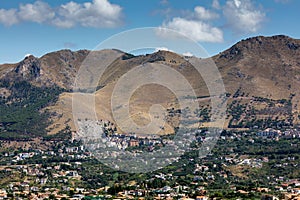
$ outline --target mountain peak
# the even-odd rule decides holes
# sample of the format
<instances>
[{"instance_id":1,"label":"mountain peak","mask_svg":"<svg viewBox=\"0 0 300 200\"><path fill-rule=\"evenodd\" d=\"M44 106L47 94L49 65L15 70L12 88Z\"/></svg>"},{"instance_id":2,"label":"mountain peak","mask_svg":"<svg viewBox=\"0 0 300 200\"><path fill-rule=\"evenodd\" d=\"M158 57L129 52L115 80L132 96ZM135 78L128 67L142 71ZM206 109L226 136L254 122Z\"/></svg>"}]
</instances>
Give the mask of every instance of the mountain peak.
<instances>
[{"instance_id":1,"label":"mountain peak","mask_svg":"<svg viewBox=\"0 0 300 200\"><path fill-rule=\"evenodd\" d=\"M27 54L24 56L24 60L30 58L31 57L35 57L31 54Z\"/></svg>"},{"instance_id":2,"label":"mountain peak","mask_svg":"<svg viewBox=\"0 0 300 200\"><path fill-rule=\"evenodd\" d=\"M255 54L256 56L265 54L270 53L272 54L276 52L281 52L285 54L291 53L288 51L294 51L299 49L300 45L300 40L296 39L283 35L276 35L274 36L268 36L270 37L262 36L258 36L249 38L242 40L234 45L230 48L219 54L219 58L234 59L239 59L246 56L253 55Z\"/></svg>"},{"instance_id":3,"label":"mountain peak","mask_svg":"<svg viewBox=\"0 0 300 200\"><path fill-rule=\"evenodd\" d=\"M170 61L174 60L173 61L182 59L183 58L179 55L175 53L170 51L160 50L151 54L149 54L146 56L150 58L146 61L150 62L165 61Z\"/></svg>"},{"instance_id":4,"label":"mountain peak","mask_svg":"<svg viewBox=\"0 0 300 200\"><path fill-rule=\"evenodd\" d=\"M269 50L274 50L283 48L287 48L286 47L291 50L297 50L300 45L300 41L284 35L274 35L276 36L271 36L267 37L263 36L259 36L248 38L244 40L242 40L235 45L233 46L243 47L247 49L254 48L262 48L266 49L269 48ZM275 47L275 49L273 48L270 47Z\"/></svg>"},{"instance_id":5,"label":"mountain peak","mask_svg":"<svg viewBox=\"0 0 300 200\"><path fill-rule=\"evenodd\" d=\"M16 73L23 77L24 78L36 78L40 76L41 74L41 69L39 59L35 57L32 55L28 55L16 66L15 70L15 74Z\"/></svg>"},{"instance_id":6,"label":"mountain peak","mask_svg":"<svg viewBox=\"0 0 300 200\"><path fill-rule=\"evenodd\" d=\"M275 35L273 36L268 36L270 37L262 36L258 36L249 38L242 40L238 43L237 44L251 43L251 44L264 45L266 43L272 43L270 42L277 44L275 43L282 44L288 44L292 43L296 41L296 39L294 39L288 36L284 35Z\"/></svg>"}]
</instances>

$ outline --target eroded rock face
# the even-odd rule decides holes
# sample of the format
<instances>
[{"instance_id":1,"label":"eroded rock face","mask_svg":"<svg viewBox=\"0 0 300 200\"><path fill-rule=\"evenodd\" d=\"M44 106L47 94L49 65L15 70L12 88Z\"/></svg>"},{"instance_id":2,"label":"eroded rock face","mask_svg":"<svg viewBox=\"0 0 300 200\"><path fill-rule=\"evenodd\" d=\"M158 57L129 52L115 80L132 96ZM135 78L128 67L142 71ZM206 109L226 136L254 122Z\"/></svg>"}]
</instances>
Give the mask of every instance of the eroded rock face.
<instances>
[{"instance_id":1,"label":"eroded rock face","mask_svg":"<svg viewBox=\"0 0 300 200\"><path fill-rule=\"evenodd\" d=\"M0 64L0 80L9 82L24 81L28 82L31 84L39 87L44 86L50 87L55 86L69 90L73 88L74 79L81 64L90 51L86 50L81 50L74 52L67 50L59 50L61 51L52 52L45 55L39 58L32 55L26 56L23 60L18 63L10 64Z\"/></svg>"},{"instance_id":2,"label":"eroded rock face","mask_svg":"<svg viewBox=\"0 0 300 200\"><path fill-rule=\"evenodd\" d=\"M25 59L19 63L15 69L15 73L16 73L24 78L29 78L29 79L33 78L37 78L41 76L42 72L41 67L41 65L38 59L38 58L35 57L31 55L26 57L25 58Z\"/></svg>"}]
</instances>

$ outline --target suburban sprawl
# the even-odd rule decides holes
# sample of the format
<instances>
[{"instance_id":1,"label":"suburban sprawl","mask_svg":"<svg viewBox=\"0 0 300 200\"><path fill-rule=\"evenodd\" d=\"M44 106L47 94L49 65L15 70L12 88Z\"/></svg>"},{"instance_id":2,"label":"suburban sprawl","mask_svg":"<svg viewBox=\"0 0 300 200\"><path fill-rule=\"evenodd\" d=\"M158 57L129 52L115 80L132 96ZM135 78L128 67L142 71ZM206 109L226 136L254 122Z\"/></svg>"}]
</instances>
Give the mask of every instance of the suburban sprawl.
<instances>
[{"instance_id":1,"label":"suburban sprawl","mask_svg":"<svg viewBox=\"0 0 300 200\"><path fill-rule=\"evenodd\" d=\"M64 141L56 138L40 138L40 143L47 143L47 148L42 149L20 148L16 150L5 150L1 151L0 182L1 189L0 199L14 198L19 199L195 199L199 200L212 199L295 199L300 198L299 160L300 131L296 129L278 130L269 128L259 131L222 131L220 137L212 151L205 157L200 160L198 149L209 134L207 129L195 129L196 139L191 145L190 151L186 152L176 161L160 169L147 173L127 173L113 169L102 164L85 146L82 142L73 138ZM172 140L172 136L155 136L147 138L134 135L109 134L108 138L110 143L114 144L124 151L132 152L153 151L163 147ZM12 142L8 140L1 145ZM72 137L76 135L70 133Z\"/></svg>"}]
</instances>

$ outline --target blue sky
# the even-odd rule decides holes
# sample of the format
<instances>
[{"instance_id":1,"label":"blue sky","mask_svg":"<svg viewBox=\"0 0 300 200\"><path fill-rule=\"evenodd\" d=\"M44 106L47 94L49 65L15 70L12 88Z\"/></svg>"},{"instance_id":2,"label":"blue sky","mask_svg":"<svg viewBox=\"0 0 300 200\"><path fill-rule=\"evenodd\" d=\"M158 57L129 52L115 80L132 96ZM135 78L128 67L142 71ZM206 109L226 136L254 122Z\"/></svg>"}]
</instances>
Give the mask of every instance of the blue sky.
<instances>
[{"instance_id":1,"label":"blue sky","mask_svg":"<svg viewBox=\"0 0 300 200\"><path fill-rule=\"evenodd\" d=\"M300 38L299 26L296 20L300 18L300 0L267 0L263 1L255 0L190 0L186 1L172 0L56 0L30 0L18 1L0 1L0 63L13 63L22 60L26 54L32 54L38 57L48 52L64 49L78 50L83 49L94 49L99 43L113 35L130 29L146 27L162 27L176 30L186 35L204 47L210 55L214 55L226 49L241 39L259 35L268 35L284 34L294 38Z\"/></svg>"}]
</instances>

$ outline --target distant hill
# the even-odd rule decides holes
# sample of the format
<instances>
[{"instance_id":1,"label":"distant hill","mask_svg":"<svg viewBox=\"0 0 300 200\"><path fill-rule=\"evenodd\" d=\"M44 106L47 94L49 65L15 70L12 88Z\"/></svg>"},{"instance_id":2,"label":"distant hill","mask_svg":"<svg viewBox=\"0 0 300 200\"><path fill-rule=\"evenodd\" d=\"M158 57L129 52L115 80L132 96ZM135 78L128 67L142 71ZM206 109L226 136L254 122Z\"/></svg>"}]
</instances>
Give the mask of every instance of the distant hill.
<instances>
[{"instance_id":1,"label":"distant hill","mask_svg":"<svg viewBox=\"0 0 300 200\"><path fill-rule=\"evenodd\" d=\"M228 49L212 57L222 76L227 93L228 101L228 107L226 121L226 128L247 129L272 127L277 128L296 126L299 122L299 91L298 87L300 79L300 40L281 35L269 37L259 36L240 41ZM66 129L66 124L73 129L72 116L72 88L75 77L81 64L91 51L85 50L74 52L67 49L55 52L49 53L39 58L29 56L19 63L0 65L0 88L1 106L2 112L0 118L0 138L4 134L6 138L9 134L19 135L34 134L35 129L32 129L30 134L26 129L20 130L22 126L26 127L26 122L39 123L34 120L41 120L44 125L36 129L46 129L39 134L53 134ZM184 56L169 51L159 51L149 55L135 56L125 53L108 67L100 81L96 96L96 108L99 119L114 121L111 114L110 105L110 98L115 84L122 75L137 66L149 63L167 65L183 74L193 87L199 99L200 108L199 112L201 121L204 127L209 123L210 109L207 87L201 77ZM169 110L168 123L162 130L162 134L173 132L178 123L178 119L174 113L179 106L173 93L164 87L156 85L147 85L138 89L131 99L131 113L135 122L144 125L150 122L148 111L152 104L161 104ZM19 111L29 107L26 112L36 113L33 116L17 117ZM36 104L29 106L30 101L25 100L27 95L36 100ZM18 96L23 87L31 90L22 96ZM106 53L119 50L103 50L98 53ZM20 108L13 111L10 105ZM43 95L47 97L47 101L43 101ZM41 119L35 117L44 115ZM42 91L47 91L48 96Z\"/></svg>"}]
</instances>

